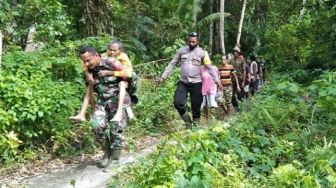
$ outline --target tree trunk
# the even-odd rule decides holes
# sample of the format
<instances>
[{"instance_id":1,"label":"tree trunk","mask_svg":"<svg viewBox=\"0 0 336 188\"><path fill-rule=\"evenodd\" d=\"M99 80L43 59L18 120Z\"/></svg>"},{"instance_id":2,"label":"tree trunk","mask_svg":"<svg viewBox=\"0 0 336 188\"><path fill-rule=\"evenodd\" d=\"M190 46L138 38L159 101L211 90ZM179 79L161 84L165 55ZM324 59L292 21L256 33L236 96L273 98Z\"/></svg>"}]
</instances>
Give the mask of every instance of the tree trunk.
<instances>
[{"instance_id":1,"label":"tree trunk","mask_svg":"<svg viewBox=\"0 0 336 188\"><path fill-rule=\"evenodd\" d=\"M85 21L85 28L86 34L90 36L94 36L98 35L102 33L105 33L110 31L111 18L110 17L110 10L108 7L108 1L104 0L86 0L82 3L85 3L84 14L83 12L83 17Z\"/></svg>"},{"instance_id":2,"label":"tree trunk","mask_svg":"<svg viewBox=\"0 0 336 188\"><path fill-rule=\"evenodd\" d=\"M192 21L192 29L196 29L195 28L197 21L198 9L197 11L198 6L198 2L197 0L193 0L193 6Z\"/></svg>"},{"instance_id":3,"label":"tree trunk","mask_svg":"<svg viewBox=\"0 0 336 188\"><path fill-rule=\"evenodd\" d=\"M210 50L209 48L209 52L212 56L213 42L213 35L214 25L213 21L210 22L209 31L209 46ZM210 0L209 6L210 10L210 14L214 13L213 12L213 0Z\"/></svg>"},{"instance_id":4,"label":"tree trunk","mask_svg":"<svg viewBox=\"0 0 336 188\"><path fill-rule=\"evenodd\" d=\"M302 9L300 11L299 20L302 20L303 16L304 17L306 10L305 5L306 7L307 0L303 0L302 7Z\"/></svg>"},{"instance_id":5,"label":"tree trunk","mask_svg":"<svg viewBox=\"0 0 336 188\"><path fill-rule=\"evenodd\" d=\"M247 0L244 0L242 9L240 21L239 26L237 37L236 45L240 46L240 39L242 30L243 22L245 13L246 3L247 5Z\"/></svg>"},{"instance_id":6,"label":"tree trunk","mask_svg":"<svg viewBox=\"0 0 336 188\"><path fill-rule=\"evenodd\" d=\"M0 32L0 70L1 72L2 58L2 49L3 39L3 35L1 31Z\"/></svg>"},{"instance_id":7,"label":"tree trunk","mask_svg":"<svg viewBox=\"0 0 336 188\"><path fill-rule=\"evenodd\" d=\"M222 54L226 54L225 48L224 37L224 16L225 18L224 14L225 4L225 0L220 0L220 11L221 15L220 20L220 42L221 50Z\"/></svg>"},{"instance_id":8,"label":"tree trunk","mask_svg":"<svg viewBox=\"0 0 336 188\"><path fill-rule=\"evenodd\" d=\"M29 30L28 36L27 38L25 51L30 52L35 51L35 43L34 39L36 31L36 27L35 26L31 26Z\"/></svg>"}]
</instances>

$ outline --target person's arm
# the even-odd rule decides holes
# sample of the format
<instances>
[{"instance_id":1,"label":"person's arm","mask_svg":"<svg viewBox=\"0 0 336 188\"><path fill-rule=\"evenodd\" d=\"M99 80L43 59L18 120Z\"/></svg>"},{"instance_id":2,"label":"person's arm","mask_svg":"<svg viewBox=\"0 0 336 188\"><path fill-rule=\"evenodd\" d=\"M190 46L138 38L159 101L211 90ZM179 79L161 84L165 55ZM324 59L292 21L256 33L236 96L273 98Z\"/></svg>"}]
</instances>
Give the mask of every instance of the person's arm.
<instances>
[{"instance_id":1,"label":"person's arm","mask_svg":"<svg viewBox=\"0 0 336 188\"><path fill-rule=\"evenodd\" d=\"M242 87L244 87L246 82L246 63L244 60L242 65L243 67L243 72L242 75L243 73Z\"/></svg>"},{"instance_id":2,"label":"person's arm","mask_svg":"<svg viewBox=\"0 0 336 188\"><path fill-rule=\"evenodd\" d=\"M167 67L166 68L164 72L161 77L161 78L165 80L166 79L167 79L173 70L176 65L180 60L181 56L181 54L180 50L178 50L174 57Z\"/></svg>"},{"instance_id":3,"label":"person's arm","mask_svg":"<svg viewBox=\"0 0 336 188\"><path fill-rule=\"evenodd\" d=\"M231 73L235 80L237 84L237 91L240 92L241 91L240 87L237 76L236 75L235 71L234 71Z\"/></svg>"},{"instance_id":4,"label":"person's arm","mask_svg":"<svg viewBox=\"0 0 336 188\"><path fill-rule=\"evenodd\" d=\"M93 84L94 81L92 73L91 74L88 70L84 70L86 71L84 72L86 81L90 84Z\"/></svg>"},{"instance_id":5,"label":"person's arm","mask_svg":"<svg viewBox=\"0 0 336 188\"><path fill-rule=\"evenodd\" d=\"M258 68L257 63L254 63L253 68L252 66L253 72L253 79L255 79L251 81L255 81L257 78L257 72L258 74L257 66Z\"/></svg>"}]
</instances>

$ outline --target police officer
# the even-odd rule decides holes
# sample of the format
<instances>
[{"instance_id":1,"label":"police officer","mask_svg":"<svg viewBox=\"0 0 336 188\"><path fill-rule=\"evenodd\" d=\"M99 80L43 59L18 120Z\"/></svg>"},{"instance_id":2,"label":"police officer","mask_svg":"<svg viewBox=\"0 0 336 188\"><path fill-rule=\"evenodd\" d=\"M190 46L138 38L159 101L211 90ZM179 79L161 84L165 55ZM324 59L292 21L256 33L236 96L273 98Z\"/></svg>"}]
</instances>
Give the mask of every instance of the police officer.
<instances>
[{"instance_id":1,"label":"police officer","mask_svg":"<svg viewBox=\"0 0 336 188\"><path fill-rule=\"evenodd\" d=\"M222 89L222 86L220 82L217 74L215 70L211 65L211 61L207 52L202 48L198 44L198 36L196 32L192 32L188 34L187 46L186 45L179 49L173 59L166 68L164 72L158 81L160 83L167 79L170 74L178 62L181 70L180 73L180 78L175 92L174 101L174 105L186 125L187 129L192 128L192 125L198 125L200 121L201 112L200 111L201 105L203 101L203 98L201 90L202 86L202 81L201 77L200 68L203 64L207 67L213 79L218 86ZM191 100L192 120L186 110L186 102L189 93Z\"/></svg>"}]
</instances>

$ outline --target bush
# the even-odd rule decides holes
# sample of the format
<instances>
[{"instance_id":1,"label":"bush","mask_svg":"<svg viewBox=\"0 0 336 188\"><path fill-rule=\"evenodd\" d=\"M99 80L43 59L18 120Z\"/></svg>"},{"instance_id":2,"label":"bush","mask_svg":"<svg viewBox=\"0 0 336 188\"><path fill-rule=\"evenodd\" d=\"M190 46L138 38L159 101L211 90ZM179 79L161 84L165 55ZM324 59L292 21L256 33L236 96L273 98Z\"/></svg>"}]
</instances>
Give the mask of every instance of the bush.
<instances>
[{"instance_id":1,"label":"bush","mask_svg":"<svg viewBox=\"0 0 336 188\"><path fill-rule=\"evenodd\" d=\"M80 105L80 100L84 90L84 85L81 76L81 70L76 68L79 64L78 60L72 56L59 59L51 56L47 53L39 52L33 53L15 52L5 54L4 58L0 88L0 101L1 109L0 127L1 135L6 135L1 137L0 147L3 152L1 156L2 160L10 161L17 160L20 156L20 152L29 147L33 148L41 144L53 146L55 136L65 132L73 126L68 123L67 117L75 111Z\"/></svg>"},{"instance_id":2,"label":"bush","mask_svg":"<svg viewBox=\"0 0 336 188\"><path fill-rule=\"evenodd\" d=\"M263 90L254 98L243 105L243 112L233 120L229 129L225 130L221 122L216 122L207 129L194 131L179 132L167 137L158 147L156 152L138 163L130 167L127 171L120 175L118 180L111 182L110 187L116 186L131 187L250 187L336 187L335 160L335 144L326 141L335 139L333 126L336 121L332 118L331 122L325 117L331 115L324 111L323 106L316 105L321 98L315 95L306 98L307 93L312 94L311 90L297 83L286 81L288 77L280 76L278 80L274 80L272 85L264 86ZM317 85L330 73L326 73L313 83ZM324 86L316 86L321 91L331 86L323 81ZM324 118L314 118L315 116Z\"/></svg>"}]
</instances>

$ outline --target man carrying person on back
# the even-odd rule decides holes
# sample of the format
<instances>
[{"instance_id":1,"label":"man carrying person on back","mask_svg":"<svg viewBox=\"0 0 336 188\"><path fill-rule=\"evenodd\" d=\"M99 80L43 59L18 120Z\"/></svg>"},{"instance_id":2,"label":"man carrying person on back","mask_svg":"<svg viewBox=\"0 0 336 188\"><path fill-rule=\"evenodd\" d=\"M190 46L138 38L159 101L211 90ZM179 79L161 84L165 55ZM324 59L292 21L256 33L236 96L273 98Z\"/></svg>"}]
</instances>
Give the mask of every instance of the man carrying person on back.
<instances>
[{"instance_id":1,"label":"man carrying person on back","mask_svg":"<svg viewBox=\"0 0 336 188\"><path fill-rule=\"evenodd\" d=\"M80 56L84 64L87 66L88 70L92 75L93 80L92 85L89 89L94 91L89 91L89 93L95 92L97 99L91 120L92 130L97 141L102 147L104 151L104 157L98 164L99 167L105 167L113 161L118 161L121 153L123 138L123 132L127 124L127 120L125 108L122 109L121 120L119 121L113 121L112 119L116 114L118 109L119 93L119 84L123 80L113 75L106 75L106 71L114 70L112 62L102 58L100 56L94 48L86 46L80 49ZM125 91L123 105L131 105L130 97L127 91Z\"/></svg>"}]
</instances>

